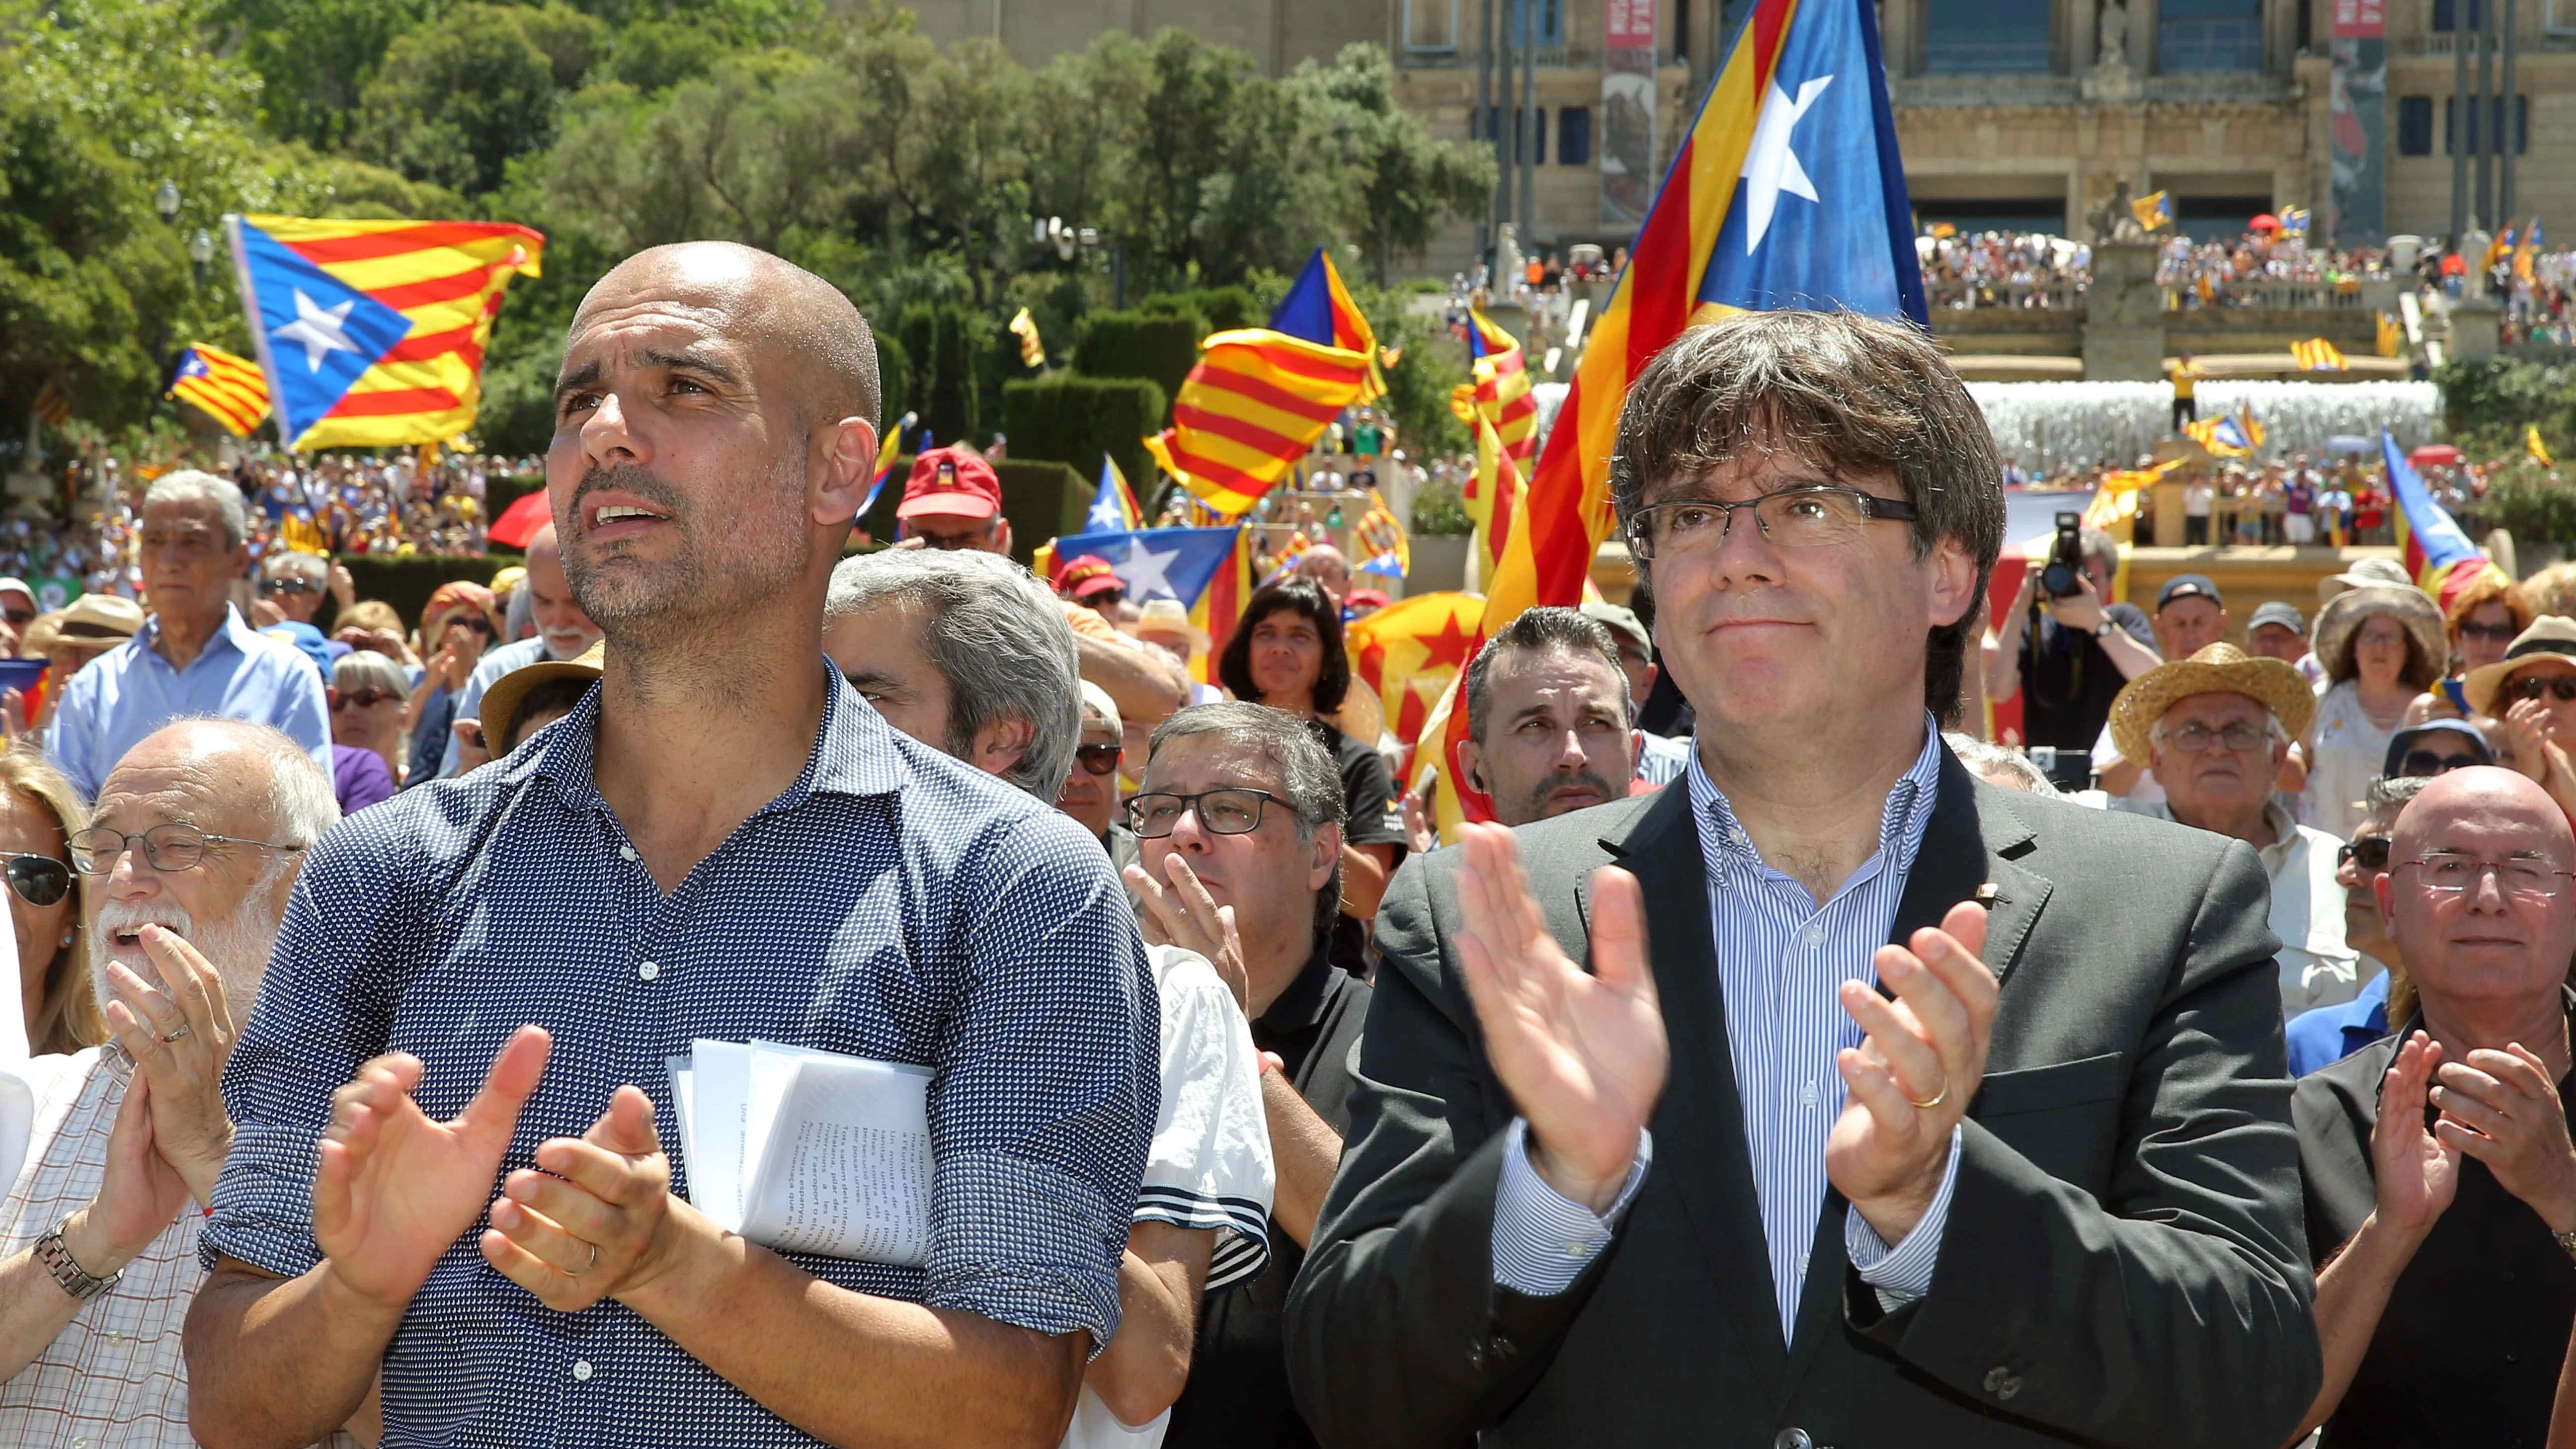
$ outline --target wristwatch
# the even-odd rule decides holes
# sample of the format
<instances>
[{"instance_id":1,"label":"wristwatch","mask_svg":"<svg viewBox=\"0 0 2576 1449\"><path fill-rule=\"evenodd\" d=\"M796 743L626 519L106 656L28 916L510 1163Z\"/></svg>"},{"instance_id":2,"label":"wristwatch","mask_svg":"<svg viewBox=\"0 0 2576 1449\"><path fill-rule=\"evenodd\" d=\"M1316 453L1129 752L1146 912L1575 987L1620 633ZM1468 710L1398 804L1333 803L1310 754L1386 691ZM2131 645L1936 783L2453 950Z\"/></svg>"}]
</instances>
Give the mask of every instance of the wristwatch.
<instances>
[{"instance_id":1,"label":"wristwatch","mask_svg":"<svg viewBox=\"0 0 2576 1449\"><path fill-rule=\"evenodd\" d=\"M2554 1233L2553 1236L2559 1247L2568 1253L2572 1258L2576 1258L2576 1230Z\"/></svg>"},{"instance_id":2,"label":"wristwatch","mask_svg":"<svg viewBox=\"0 0 2576 1449\"><path fill-rule=\"evenodd\" d=\"M2105 617L2100 621L2092 632L2095 638L2105 637L2118 627L2117 622L2109 617Z\"/></svg>"},{"instance_id":3,"label":"wristwatch","mask_svg":"<svg viewBox=\"0 0 2576 1449\"><path fill-rule=\"evenodd\" d=\"M61 1288L75 1300L86 1303L114 1288L121 1279L122 1271L101 1278L91 1275L78 1264L64 1242L61 1230L69 1221L67 1216L35 1243L33 1251L38 1261L45 1265Z\"/></svg>"}]
</instances>

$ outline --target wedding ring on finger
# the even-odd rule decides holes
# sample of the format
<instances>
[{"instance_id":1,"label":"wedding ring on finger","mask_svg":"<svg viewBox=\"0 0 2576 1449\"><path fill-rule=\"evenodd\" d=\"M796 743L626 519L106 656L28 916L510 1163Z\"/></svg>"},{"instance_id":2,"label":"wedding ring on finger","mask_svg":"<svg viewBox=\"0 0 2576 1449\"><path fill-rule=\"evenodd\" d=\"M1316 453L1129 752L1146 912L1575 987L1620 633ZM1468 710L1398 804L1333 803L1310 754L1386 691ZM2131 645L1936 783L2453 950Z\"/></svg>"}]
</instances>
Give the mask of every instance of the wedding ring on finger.
<instances>
[{"instance_id":1,"label":"wedding ring on finger","mask_svg":"<svg viewBox=\"0 0 2576 1449\"><path fill-rule=\"evenodd\" d=\"M583 1268L579 1270L567 1270L567 1276L578 1278L584 1276L595 1267L599 1257L599 1248L596 1243L585 1244L589 1249L589 1256Z\"/></svg>"},{"instance_id":2,"label":"wedding ring on finger","mask_svg":"<svg viewBox=\"0 0 2576 1449\"><path fill-rule=\"evenodd\" d=\"M164 1045L172 1043L184 1036L189 1035L192 1029L190 1025L184 1022L175 1029L169 1033L158 1035L157 1040Z\"/></svg>"},{"instance_id":3,"label":"wedding ring on finger","mask_svg":"<svg viewBox=\"0 0 2576 1449\"><path fill-rule=\"evenodd\" d=\"M1918 1101L1908 1098L1909 1105L1919 1110L1926 1110L1939 1106L1945 1101L1950 1085L1945 1073L1941 1087L1930 1099Z\"/></svg>"}]
</instances>

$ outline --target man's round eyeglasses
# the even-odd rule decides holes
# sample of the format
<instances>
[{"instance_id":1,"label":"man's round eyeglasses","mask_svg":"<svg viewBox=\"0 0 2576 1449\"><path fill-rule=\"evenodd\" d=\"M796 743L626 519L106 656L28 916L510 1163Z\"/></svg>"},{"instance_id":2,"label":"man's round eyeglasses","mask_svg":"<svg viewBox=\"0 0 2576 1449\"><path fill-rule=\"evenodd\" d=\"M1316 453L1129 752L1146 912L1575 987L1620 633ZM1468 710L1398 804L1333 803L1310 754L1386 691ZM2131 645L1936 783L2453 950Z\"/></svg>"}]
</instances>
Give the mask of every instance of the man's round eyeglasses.
<instances>
[{"instance_id":1,"label":"man's round eyeglasses","mask_svg":"<svg viewBox=\"0 0 2576 1449\"><path fill-rule=\"evenodd\" d=\"M209 844L233 845L292 853L308 848L302 845L288 845L208 833L184 822L169 822L135 834L95 826L72 835L67 842L72 865L83 874L108 875L127 851L139 846L150 866L157 871L178 872L196 867L203 859Z\"/></svg>"},{"instance_id":2,"label":"man's round eyeglasses","mask_svg":"<svg viewBox=\"0 0 2576 1449\"><path fill-rule=\"evenodd\" d=\"M1137 794L1128 804L1130 826L1141 839L1159 839L1171 835L1185 813L1195 810L1204 829L1216 835L1240 835L1258 829L1266 803L1280 802L1278 797L1257 789L1235 787L1184 795L1159 792Z\"/></svg>"},{"instance_id":3,"label":"man's round eyeglasses","mask_svg":"<svg viewBox=\"0 0 2576 1449\"><path fill-rule=\"evenodd\" d=\"M0 868L11 889L31 906L48 907L62 901L70 890L71 874L65 862L48 856L33 854L20 854L6 857Z\"/></svg>"},{"instance_id":4,"label":"man's round eyeglasses","mask_svg":"<svg viewBox=\"0 0 2576 1449\"><path fill-rule=\"evenodd\" d=\"M1734 503L1704 499L1677 500L1639 508L1627 521L1626 536L1632 554L1641 559L1669 558L1719 545L1729 534L1737 510L1750 510L1766 542L1788 548L1827 547L1851 542L1870 520L1914 520L1920 515L1912 502L1884 498L1856 488L1822 484L1797 486Z\"/></svg>"},{"instance_id":5,"label":"man's round eyeglasses","mask_svg":"<svg viewBox=\"0 0 2576 1449\"><path fill-rule=\"evenodd\" d=\"M2536 860L2521 859L2486 861L2463 855L2437 853L2402 863L2417 868L2419 884L2433 895L2462 896L2480 884L2491 871L2505 896L2532 902L2551 900L2566 892L2565 882L2575 876Z\"/></svg>"}]
</instances>

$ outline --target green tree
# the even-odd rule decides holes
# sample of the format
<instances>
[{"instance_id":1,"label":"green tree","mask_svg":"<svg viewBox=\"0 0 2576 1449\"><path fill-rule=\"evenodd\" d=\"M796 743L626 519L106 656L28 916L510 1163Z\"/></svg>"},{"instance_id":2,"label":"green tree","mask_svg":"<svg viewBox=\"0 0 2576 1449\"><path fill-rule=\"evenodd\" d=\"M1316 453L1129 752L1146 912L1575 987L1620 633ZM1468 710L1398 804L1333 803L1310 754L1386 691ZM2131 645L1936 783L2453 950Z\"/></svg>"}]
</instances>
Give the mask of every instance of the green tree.
<instances>
[{"instance_id":1,"label":"green tree","mask_svg":"<svg viewBox=\"0 0 2576 1449\"><path fill-rule=\"evenodd\" d=\"M486 193L501 186L510 159L544 148L554 138L559 90L578 82L605 40L603 23L556 3L543 8L467 3L396 40L362 95L362 112L351 144L360 154L412 177L467 192Z\"/></svg>"},{"instance_id":2,"label":"green tree","mask_svg":"<svg viewBox=\"0 0 2576 1449\"><path fill-rule=\"evenodd\" d=\"M1285 84L1299 97L1318 147L1336 157L1349 182L1334 188L1343 232L1358 242L1380 287L1390 285L1398 261L1420 258L1445 220L1471 220L1480 213L1497 179L1491 149L1434 139L1419 119L1399 108L1394 95L1392 66L1385 51L1372 43L1348 45L1330 67L1303 61Z\"/></svg>"},{"instance_id":3,"label":"green tree","mask_svg":"<svg viewBox=\"0 0 2576 1449\"><path fill-rule=\"evenodd\" d=\"M239 58L265 81L260 110L270 131L326 150L343 144L357 116L360 98L394 40L434 13L435 0L223 0L208 15L213 23L241 37Z\"/></svg>"}]
</instances>

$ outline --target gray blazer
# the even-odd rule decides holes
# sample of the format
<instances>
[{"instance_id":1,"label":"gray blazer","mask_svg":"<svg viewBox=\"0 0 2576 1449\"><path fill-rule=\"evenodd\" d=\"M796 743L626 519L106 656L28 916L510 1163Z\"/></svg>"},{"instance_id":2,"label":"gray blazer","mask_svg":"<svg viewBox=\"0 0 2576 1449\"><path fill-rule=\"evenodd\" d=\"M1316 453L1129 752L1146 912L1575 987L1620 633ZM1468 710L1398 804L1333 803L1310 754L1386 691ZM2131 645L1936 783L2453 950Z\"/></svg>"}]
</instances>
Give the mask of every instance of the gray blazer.
<instances>
[{"instance_id":1,"label":"gray blazer","mask_svg":"<svg viewBox=\"0 0 2576 1449\"><path fill-rule=\"evenodd\" d=\"M1351 1135L1289 1311L1290 1374L1306 1416L1326 1446L1556 1445L1999 1446L2082 1443L2275 1449L2310 1403L2321 1373L2263 872L2249 847L2204 832L1994 789L1945 756L1933 816L1894 921L1898 941L1993 884L1987 958L2002 990L1986 1077L1964 1127L1960 1169L1929 1297L1886 1314L1844 1257L1845 1201L1828 1190L1792 1343L1782 1344L1716 972L1703 858L1685 787L1564 816L1518 833L1528 879L1567 954L1586 956L1585 881L1612 862L1639 876L1673 1064L1651 1126L1655 1160L1608 1250L1566 1294L1537 1300L1495 1286L1489 1249L1502 1134L1515 1111L1484 1060L1457 963L1456 851L1408 860L1386 895L1376 934L1384 958L1358 1062Z\"/></svg>"}]
</instances>

